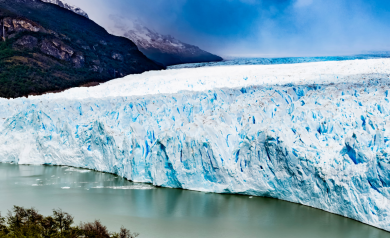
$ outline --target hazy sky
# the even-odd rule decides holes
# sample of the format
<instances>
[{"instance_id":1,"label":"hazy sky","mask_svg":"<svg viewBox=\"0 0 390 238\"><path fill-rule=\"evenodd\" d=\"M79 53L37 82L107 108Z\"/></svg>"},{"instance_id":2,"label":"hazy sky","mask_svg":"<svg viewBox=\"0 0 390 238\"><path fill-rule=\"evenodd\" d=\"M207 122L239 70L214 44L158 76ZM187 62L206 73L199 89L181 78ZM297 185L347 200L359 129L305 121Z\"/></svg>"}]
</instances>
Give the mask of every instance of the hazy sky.
<instances>
[{"instance_id":1,"label":"hazy sky","mask_svg":"<svg viewBox=\"0 0 390 238\"><path fill-rule=\"evenodd\" d=\"M376 50L390 50L390 0L262 0L64 0L67 2L80 7L86 11L94 21L105 27L109 26L109 15L114 14L130 18L138 18L147 24L146 25L163 34L169 34L187 43L191 43L211 52L224 56L254 56L277 55L281 56L298 55L337 55Z\"/></svg>"}]
</instances>

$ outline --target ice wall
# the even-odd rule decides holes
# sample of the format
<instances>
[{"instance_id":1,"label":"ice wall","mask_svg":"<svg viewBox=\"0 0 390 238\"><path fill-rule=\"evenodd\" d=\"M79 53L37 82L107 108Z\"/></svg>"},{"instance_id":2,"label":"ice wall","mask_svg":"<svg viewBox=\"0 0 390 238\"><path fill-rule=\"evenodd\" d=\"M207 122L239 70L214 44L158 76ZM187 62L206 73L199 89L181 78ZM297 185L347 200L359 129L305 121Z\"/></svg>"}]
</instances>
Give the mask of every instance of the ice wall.
<instances>
[{"instance_id":1,"label":"ice wall","mask_svg":"<svg viewBox=\"0 0 390 238\"><path fill-rule=\"evenodd\" d=\"M303 204L355 219L374 226L390 231L390 108L388 87L390 83L390 60L368 60L276 66L244 66L174 70L146 73L112 81L94 88L82 88L69 90L63 93L10 100L0 98L0 161L27 164L69 165L114 173L138 182L148 182L160 186L223 193L233 193L272 197Z\"/></svg>"}]
</instances>

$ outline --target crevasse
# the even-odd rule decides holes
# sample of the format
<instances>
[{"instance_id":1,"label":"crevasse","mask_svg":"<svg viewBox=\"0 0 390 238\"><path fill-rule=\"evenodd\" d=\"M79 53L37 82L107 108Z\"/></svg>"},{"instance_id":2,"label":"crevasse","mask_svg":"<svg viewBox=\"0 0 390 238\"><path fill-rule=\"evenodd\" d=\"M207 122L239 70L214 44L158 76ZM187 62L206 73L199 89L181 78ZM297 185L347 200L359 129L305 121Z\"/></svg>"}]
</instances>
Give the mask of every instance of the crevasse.
<instances>
[{"instance_id":1,"label":"crevasse","mask_svg":"<svg viewBox=\"0 0 390 238\"><path fill-rule=\"evenodd\" d=\"M151 72L119 79L93 88L81 88L69 90L63 93L16 99L0 99L0 161L24 164L45 164L74 166L114 173L134 181L152 183L159 186L223 193L233 193L272 197L311 206L348 217L390 231L390 108L388 87L390 83L390 59L312 63L295 65L263 66L243 66L172 70L161 72Z\"/></svg>"}]
</instances>

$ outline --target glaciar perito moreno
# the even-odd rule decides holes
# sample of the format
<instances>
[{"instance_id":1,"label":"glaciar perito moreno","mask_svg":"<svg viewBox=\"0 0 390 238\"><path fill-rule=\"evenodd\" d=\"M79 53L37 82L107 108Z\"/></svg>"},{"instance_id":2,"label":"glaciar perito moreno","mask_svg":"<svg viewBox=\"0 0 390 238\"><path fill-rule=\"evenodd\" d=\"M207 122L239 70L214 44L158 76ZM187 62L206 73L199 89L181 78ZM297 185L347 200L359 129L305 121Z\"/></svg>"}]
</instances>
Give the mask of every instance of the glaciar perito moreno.
<instances>
[{"instance_id":1,"label":"glaciar perito moreno","mask_svg":"<svg viewBox=\"0 0 390 238\"><path fill-rule=\"evenodd\" d=\"M147 72L111 81L93 88L75 88L62 93L14 99L0 99L0 161L24 164L46 164L75 166L114 173L134 181L152 183L159 186L223 193L231 193L273 197L314 207L345 216L390 231L390 97L389 93L390 77L390 59L374 59L337 62L324 62L284 65L227 66Z\"/></svg>"}]
</instances>

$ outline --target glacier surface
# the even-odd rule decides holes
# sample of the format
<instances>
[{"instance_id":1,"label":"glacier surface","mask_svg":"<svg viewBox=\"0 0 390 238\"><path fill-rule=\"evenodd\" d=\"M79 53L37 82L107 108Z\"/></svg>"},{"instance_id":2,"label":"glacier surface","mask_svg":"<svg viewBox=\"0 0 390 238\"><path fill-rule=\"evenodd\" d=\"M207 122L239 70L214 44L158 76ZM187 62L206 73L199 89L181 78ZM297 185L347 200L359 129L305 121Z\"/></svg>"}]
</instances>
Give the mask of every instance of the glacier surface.
<instances>
[{"instance_id":1,"label":"glacier surface","mask_svg":"<svg viewBox=\"0 0 390 238\"><path fill-rule=\"evenodd\" d=\"M390 58L390 52L384 51L382 52L374 52L363 54L354 55L338 56L332 56L310 57L294 57L272 58L240 58L226 59L222 61L217 62L195 63L182 64L178 65L169 66L168 69L194 68L203 67L225 66L232 65L262 65L285 64L292 64L303 63L316 62L339 61L351 60L364 59L369 59Z\"/></svg>"},{"instance_id":2,"label":"glacier surface","mask_svg":"<svg viewBox=\"0 0 390 238\"><path fill-rule=\"evenodd\" d=\"M92 88L75 88L61 93L14 99L0 99L0 162L12 162L22 164L39 164L66 165L114 173L136 182L145 182L160 186L223 193L231 193L273 197L314 207L345 216L390 231L390 105L389 98L390 70L390 59L375 59L334 62L326 62L283 65L268 65L211 67L148 72L140 75L133 75L111 81Z\"/></svg>"}]
</instances>

